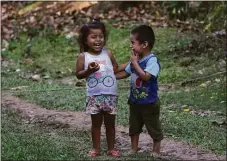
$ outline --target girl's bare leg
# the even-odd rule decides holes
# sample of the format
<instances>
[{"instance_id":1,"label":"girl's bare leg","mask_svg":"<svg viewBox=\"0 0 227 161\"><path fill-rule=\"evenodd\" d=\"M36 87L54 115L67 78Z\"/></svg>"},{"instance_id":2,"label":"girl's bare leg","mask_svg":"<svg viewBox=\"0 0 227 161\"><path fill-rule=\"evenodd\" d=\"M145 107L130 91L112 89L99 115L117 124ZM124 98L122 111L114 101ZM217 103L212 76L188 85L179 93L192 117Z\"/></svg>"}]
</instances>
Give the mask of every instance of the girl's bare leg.
<instances>
[{"instance_id":1,"label":"girl's bare leg","mask_svg":"<svg viewBox=\"0 0 227 161\"><path fill-rule=\"evenodd\" d=\"M104 122L106 129L106 135L108 147L109 152L110 151L114 149L115 139L115 115L107 114L109 113L104 113Z\"/></svg>"},{"instance_id":2,"label":"girl's bare leg","mask_svg":"<svg viewBox=\"0 0 227 161\"><path fill-rule=\"evenodd\" d=\"M103 120L103 113L99 113L97 114L91 115L92 123L91 131L93 144L93 151L97 152L95 153L100 153L100 142L101 132L101 128Z\"/></svg>"}]
</instances>

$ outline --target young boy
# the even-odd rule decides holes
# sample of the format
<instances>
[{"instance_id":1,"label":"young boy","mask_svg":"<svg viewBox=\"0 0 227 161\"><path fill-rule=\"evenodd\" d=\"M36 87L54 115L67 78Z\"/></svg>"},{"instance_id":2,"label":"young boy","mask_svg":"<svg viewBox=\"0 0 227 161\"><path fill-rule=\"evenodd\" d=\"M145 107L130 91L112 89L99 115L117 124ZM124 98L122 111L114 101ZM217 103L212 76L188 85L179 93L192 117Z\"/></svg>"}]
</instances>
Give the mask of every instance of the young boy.
<instances>
[{"instance_id":1,"label":"young boy","mask_svg":"<svg viewBox=\"0 0 227 161\"><path fill-rule=\"evenodd\" d=\"M119 69L119 71L125 68L125 70L120 72L116 73L116 78L119 79L125 78L131 76L130 91L130 95L128 101L129 106L130 104L130 112L129 123L130 125L129 130L129 134L131 138L131 149L130 153L134 154L138 151L138 147L139 135L142 131L143 124L145 124L149 134L153 140L153 155L160 155L160 149L161 141L163 138L163 134L161 128L161 124L159 119L160 113L160 102L158 96L158 81L157 83L158 74L160 71L160 65L156 56L151 53L155 40L155 36L152 28L146 25L142 25L137 27L131 31L131 47L132 51L131 60L126 67L124 63Z\"/></svg>"}]
</instances>

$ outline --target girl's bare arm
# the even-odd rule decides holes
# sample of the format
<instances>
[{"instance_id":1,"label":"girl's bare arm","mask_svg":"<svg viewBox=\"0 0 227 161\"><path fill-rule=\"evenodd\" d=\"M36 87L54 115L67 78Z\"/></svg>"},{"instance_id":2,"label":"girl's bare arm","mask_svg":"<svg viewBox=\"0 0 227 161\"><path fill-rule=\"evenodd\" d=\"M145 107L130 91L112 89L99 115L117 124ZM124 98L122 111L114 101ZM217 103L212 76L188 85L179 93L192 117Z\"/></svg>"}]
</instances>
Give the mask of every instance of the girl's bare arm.
<instances>
[{"instance_id":1,"label":"girl's bare arm","mask_svg":"<svg viewBox=\"0 0 227 161\"><path fill-rule=\"evenodd\" d=\"M80 54L77 58L76 67L76 73L75 73L77 78L80 79L87 78L91 73L92 72L87 69L85 71L84 66L85 58L84 54Z\"/></svg>"},{"instance_id":2,"label":"girl's bare arm","mask_svg":"<svg viewBox=\"0 0 227 161\"><path fill-rule=\"evenodd\" d=\"M130 76L126 71L121 71L123 72L119 72L115 74L117 80L118 79L122 79L126 78Z\"/></svg>"},{"instance_id":3,"label":"girl's bare arm","mask_svg":"<svg viewBox=\"0 0 227 161\"><path fill-rule=\"evenodd\" d=\"M116 73L124 71L127 66L129 62L125 63L120 65L119 66Z\"/></svg>"},{"instance_id":4,"label":"girl's bare arm","mask_svg":"<svg viewBox=\"0 0 227 161\"><path fill-rule=\"evenodd\" d=\"M118 70L118 64L114 56L113 55L109 50L108 53L108 54L111 60L113 67L114 72L115 74Z\"/></svg>"}]
</instances>

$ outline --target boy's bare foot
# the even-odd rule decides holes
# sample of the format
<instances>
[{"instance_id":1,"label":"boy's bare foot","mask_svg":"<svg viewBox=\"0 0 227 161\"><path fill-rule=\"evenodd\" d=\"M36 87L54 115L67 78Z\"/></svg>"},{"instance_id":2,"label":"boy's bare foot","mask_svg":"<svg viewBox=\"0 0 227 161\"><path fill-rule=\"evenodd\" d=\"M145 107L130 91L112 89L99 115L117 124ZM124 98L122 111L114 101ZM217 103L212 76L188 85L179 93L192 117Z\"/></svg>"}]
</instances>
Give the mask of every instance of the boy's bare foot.
<instances>
[{"instance_id":1,"label":"boy's bare foot","mask_svg":"<svg viewBox=\"0 0 227 161\"><path fill-rule=\"evenodd\" d=\"M140 149L141 151L141 148L137 148L137 150L131 149L128 153L128 155L132 155L136 154Z\"/></svg>"},{"instance_id":2,"label":"boy's bare foot","mask_svg":"<svg viewBox=\"0 0 227 161\"><path fill-rule=\"evenodd\" d=\"M155 153L159 154L160 153L161 145L161 141L154 141L153 144L153 153Z\"/></svg>"},{"instance_id":3,"label":"boy's bare foot","mask_svg":"<svg viewBox=\"0 0 227 161\"><path fill-rule=\"evenodd\" d=\"M151 156L156 158L160 158L161 156L161 154L156 152L152 152Z\"/></svg>"},{"instance_id":4,"label":"boy's bare foot","mask_svg":"<svg viewBox=\"0 0 227 161\"><path fill-rule=\"evenodd\" d=\"M138 152L132 149L128 152L128 155L133 155L137 153Z\"/></svg>"},{"instance_id":5,"label":"boy's bare foot","mask_svg":"<svg viewBox=\"0 0 227 161\"><path fill-rule=\"evenodd\" d=\"M152 156L156 157L160 157L161 141L154 141L153 143L153 147Z\"/></svg>"}]
</instances>

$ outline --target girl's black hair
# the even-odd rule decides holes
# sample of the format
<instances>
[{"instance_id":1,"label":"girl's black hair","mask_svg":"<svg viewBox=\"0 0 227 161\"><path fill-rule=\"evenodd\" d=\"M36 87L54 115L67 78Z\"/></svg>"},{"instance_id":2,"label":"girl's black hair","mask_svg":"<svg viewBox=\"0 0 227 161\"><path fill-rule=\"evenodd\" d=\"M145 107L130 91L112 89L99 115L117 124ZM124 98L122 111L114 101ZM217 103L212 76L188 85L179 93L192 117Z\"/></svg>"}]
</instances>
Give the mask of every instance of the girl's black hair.
<instances>
[{"instance_id":1,"label":"girl's black hair","mask_svg":"<svg viewBox=\"0 0 227 161\"><path fill-rule=\"evenodd\" d=\"M80 28L79 32L79 36L77 41L78 41L80 48L80 52L86 52L88 51L87 40L88 34L90 29L101 29L104 35L104 46L107 40L107 33L105 25L101 22L100 21L99 19L93 19L92 21L87 24L85 24Z\"/></svg>"}]
</instances>

